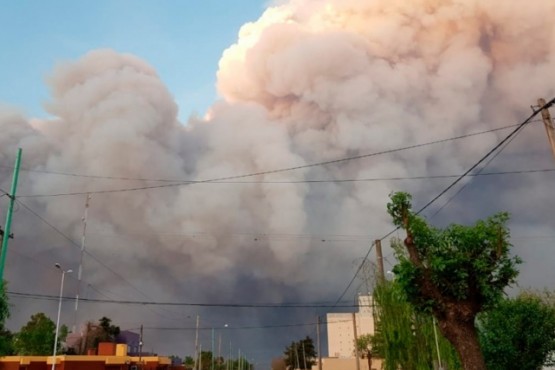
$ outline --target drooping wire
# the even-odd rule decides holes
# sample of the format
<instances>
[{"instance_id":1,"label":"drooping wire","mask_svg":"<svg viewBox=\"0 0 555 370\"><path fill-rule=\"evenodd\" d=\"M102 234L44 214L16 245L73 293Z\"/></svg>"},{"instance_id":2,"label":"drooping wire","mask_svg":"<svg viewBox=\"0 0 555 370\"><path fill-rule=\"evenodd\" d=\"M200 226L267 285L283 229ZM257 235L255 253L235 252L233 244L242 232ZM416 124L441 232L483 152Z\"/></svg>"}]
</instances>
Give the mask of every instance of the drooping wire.
<instances>
[{"instance_id":1,"label":"drooping wire","mask_svg":"<svg viewBox=\"0 0 555 370\"><path fill-rule=\"evenodd\" d=\"M196 181L185 181L173 182L168 184L115 189L95 190L90 190L79 192L73 192L49 194L38 194L24 195L19 197L46 197L71 196L89 194L99 194L114 193L155 189L166 188L198 184L215 183L238 179L291 171L338 163L398 152L451 141L470 137L507 129L517 125L511 125L479 132L462 135L459 136L406 146L362 155L348 157L332 160L290 167L245 174L222 177Z\"/></svg>"},{"instance_id":2,"label":"drooping wire","mask_svg":"<svg viewBox=\"0 0 555 370\"><path fill-rule=\"evenodd\" d=\"M417 215L420 214L456 185L465 177L481 164L489 157L521 131L522 128L532 121L533 118L544 109L547 109L555 103L555 98L553 98L542 107L540 107L532 112L530 116L519 124L512 126L515 127L508 135L492 148L466 171L440 192L416 212ZM341 301L354 282L358 274L362 268L375 244L373 242L355 273L339 297L337 302ZM399 227L397 227L379 239L381 240L385 239L391 235L399 229Z\"/></svg>"}]
</instances>

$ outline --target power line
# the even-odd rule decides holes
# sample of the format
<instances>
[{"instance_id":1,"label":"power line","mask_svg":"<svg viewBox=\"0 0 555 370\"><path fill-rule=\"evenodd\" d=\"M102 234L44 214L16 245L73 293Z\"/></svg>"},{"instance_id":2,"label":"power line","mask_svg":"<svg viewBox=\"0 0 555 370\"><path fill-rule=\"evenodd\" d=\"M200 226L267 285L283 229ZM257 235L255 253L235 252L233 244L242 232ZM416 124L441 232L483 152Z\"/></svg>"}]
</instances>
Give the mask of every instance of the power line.
<instances>
[{"instance_id":1,"label":"power line","mask_svg":"<svg viewBox=\"0 0 555 370\"><path fill-rule=\"evenodd\" d=\"M517 125L511 125L474 133L443 139L397 148L361 155L348 157L332 160L303 165L278 169L257 172L246 174L229 176L197 181L187 181L173 182L168 184L115 189L95 190L76 192L45 194L25 195L19 197L46 197L71 196L89 194L100 194L125 192L165 188L198 184L211 183L216 183L225 181L271 174L285 172L302 169L338 163L381 155L393 153L451 141L475 136L507 129Z\"/></svg>"},{"instance_id":2,"label":"power line","mask_svg":"<svg viewBox=\"0 0 555 370\"><path fill-rule=\"evenodd\" d=\"M434 141L425 143L418 144L406 147L388 150L380 152L348 157L305 165L273 170L254 174L244 175L238 175L241 177L249 177L258 175L278 172L282 172L311 167L365 158L377 155L386 154L398 151L412 149L424 146L455 140L466 138L507 129L517 125L509 125L487 130ZM107 176L103 175L94 175L82 174L58 171L52 171L32 169L21 167L20 171L45 174L65 176L114 180L135 181L168 182L175 182L187 184L192 183L197 183L214 182L217 180L207 180L197 181L178 179L157 179L141 177L137 178L131 177ZM0 168L13 169L13 166L0 166Z\"/></svg>"},{"instance_id":3,"label":"power line","mask_svg":"<svg viewBox=\"0 0 555 370\"><path fill-rule=\"evenodd\" d=\"M28 206L20 200L16 200L17 204L18 203L36 217L69 242L71 245L80 249L80 245L63 232L58 228L49 222L43 217ZM88 251L84 251L87 255L109 271L123 281L132 288L140 294L149 299L151 298L141 291L132 284L120 274L116 271L107 265L99 259L94 255Z\"/></svg>"},{"instance_id":4,"label":"power line","mask_svg":"<svg viewBox=\"0 0 555 370\"><path fill-rule=\"evenodd\" d=\"M540 107L538 110L534 110L532 114L528 118L522 122L502 140L489 151L473 165L448 186L421 208L416 214L420 214L438 199L446 193L462 180L465 177L481 164L491 155L520 132L520 130L532 120L541 110L549 108L555 101L555 97L543 107Z\"/></svg>"},{"instance_id":5,"label":"power line","mask_svg":"<svg viewBox=\"0 0 555 370\"><path fill-rule=\"evenodd\" d=\"M461 174L449 174L445 175L433 175L413 176L381 177L353 179L319 179L297 180L269 181L211 181L207 180L206 182L200 181L196 182L180 183L182 185L190 185L203 183L206 184L290 184L317 184L340 183L372 182L391 181L424 180L444 179L457 178ZM555 172L555 169L538 169L534 170L525 170L503 171L483 173L469 174L468 177L487 176L514 175L519 174L544 173ZM20 195L19 197L27 198L40 197L52 197L66 195L82 195L81 191L76 193L41 194L34 194ZM124 189L114 189L116 190L97 191L100 192L118 192L127 191ZM96 193L94 191L86 193ZM154 188L158 187L149 187L149 189ZM132 190L140 190L138 188Z\"/></svg>"},{"instance_id":6,"label":"power line","mask_svg":"<svg viewBox=\"0 0 555 370\"><path fill-rule=\"evenodd\" d=\"M450 184L440 192L420 209L416 213L417 215L421 213L451 189L495 152L512 138L540 112L544 109L548 108L555 103L555 97L542 107L540 107L536 110L533 110L533 112L529 117L519 124L511 126L516 128L512 131L502 140L476 162L466 171L458 177ZM352 278L337 300L337 302L341 301L353 283L362 268L375 244L375 241L370 247ZM381 240L385 239L391 235L399 229L399 227L397 227L379 239Z\"/></svg>"},{"instance_id":7,"label":"power line","mask_svg":"<svg viewBox=\"0 0 555 370\"><path fill-rule=\"evenodd\" d=\"M285 309L308 308L329 308L333 307L348 308L365 307L365 305L344 304L339 306L330 304L310 303L289 303L281 304L263 303L259 304L255 303L221 303L189 302L170 302L146 301L124 300L105 299L83 298L83 302L111 304L126 305L159 306L175 306L198 307L240 308L268 308ZM15 297L43 300L59 300L59 296L53 295L40 294L9 291L6 293ZM63 296L62 300L73 300L74 297Z\"/></svg>"},{"instance_id":8,"label":"power line","mask_svg":"<svg viewBox=\"0 0 555 370\"><path fill-rule=\"evenodd\" d=\"M499 150L486 162L484 166L478 170L476 174L470 174L467 176L478 176L482 175L482 171L486 169L489 164L493 162L498 155L502 153L505 148L509 145L524 128L522 125L517 131L514 136L513 136L501 146ZM460 193L462 193L467 186L471 182L467 182L460 187L448 200L430 216L430 219L433 218L442 211L445 207L449 205L451 201L455 199Z\"/></svg>"}]
</instances>

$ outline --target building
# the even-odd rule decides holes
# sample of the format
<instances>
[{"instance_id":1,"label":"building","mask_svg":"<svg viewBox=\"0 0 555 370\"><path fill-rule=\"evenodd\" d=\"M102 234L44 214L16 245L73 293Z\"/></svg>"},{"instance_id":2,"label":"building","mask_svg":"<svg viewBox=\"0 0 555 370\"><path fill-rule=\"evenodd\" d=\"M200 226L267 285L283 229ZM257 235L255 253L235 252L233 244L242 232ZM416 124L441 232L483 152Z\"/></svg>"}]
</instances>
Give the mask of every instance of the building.
<instances>
[{"instance_id":1,"label":"building","mask_svg":"<svg viewBox=\"0 0 555 370\"><path fill-rule=\"evenodd\" d=\"M0 357L0 370L50 370L54 362L56 370L134 370L139 368L142 370L165 370L184 369L181 367L172 367L170 358L154 356L143 357L129 356L127 353L127 346L124 344L104 343L99 343L98 354L82 356L78 355L40 356L10 356Z\"/></svg>"},{"instance_id":2,"label":"building","mask_svg":"<svg viewBox=\"0 0 555 370\"><path fill-rule=\"evenodd\" d=\"M128 348L129 355L138 355L140 351L140 334L131 331L125 330L120 332L116 337L116 343L126 344Z\"/></svg>"},{"instance_id":3,"label":"building","mask_svg":"<svg viewBox=\"0 0 555 370\"><path fill-rule=\"evenodd\" d=\"M354 325L356 322L357 336L375 333L373 311L372 296L368 295L359 295L358 300L358 312L354 313L327 313L328 356L332 358L347 359L355 357L355 352Z\"/></svg>"}]
</instances>

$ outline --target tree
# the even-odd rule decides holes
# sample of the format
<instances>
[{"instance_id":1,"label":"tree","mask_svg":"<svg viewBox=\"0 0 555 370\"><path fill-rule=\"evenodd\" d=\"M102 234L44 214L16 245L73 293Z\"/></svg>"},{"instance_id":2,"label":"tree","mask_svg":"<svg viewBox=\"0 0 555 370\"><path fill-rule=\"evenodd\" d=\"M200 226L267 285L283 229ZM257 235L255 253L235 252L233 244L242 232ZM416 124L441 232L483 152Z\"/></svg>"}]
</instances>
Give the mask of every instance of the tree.
<instances>
[{"instance_id":1,"label":"tree","mask_svg":"<svg viewBox=\"0 0 555 370\"><path fill-rule=\"evenodd\" d=\"M404 292L397 280L383 281L376 286L373 293L376 324L375 333L370 342L373 357L381 357L384 361L384 370L428 370L436 367L438 363L437 348L435 341L434 323L430 314L416 311L408 301ZM460 365L452 345L438 332L438 343L442 365L450 369L459 369Z\"/></svg>"},{"instance_id":2,"label":"tree","mask_svg":"<svg viewBox=\"0 0 555 370\"><path fill-rule=\"evenodd\" d=\"M479 312L491 307L500 300L505 287L514 282L518 273L516 266L521 262L519 258L510 256L509 229L505 226L509 218L508 213L499 213L485 220L481 220L470 226L452 225L443 230L428 225L425 220L412 211L410 194L400 192L393 194L387 208L396 226L405 229L404 250L397 250L396 254L399 262L394 268L394 272L409 301L418 311L431 313L437 319L441 332L453 345L457 351L464 369L481 370L486 369L475 326L475 319Z\"/></svg>"},{"instance_id":3,"label":"tree","mask_svg":"<svg viewBox=\"0 0 555 370\"><path fill-rule=\"evenodd\" d=\"M362 357L367 359L368 363L368 369L372 369L373 346L373 335L369 334L358 336L357 340L356 345L358 351Z\"/></svg>"},{"instance_id":4,"label":"tree","mask_svg":"<svg viewBox=\"0 0 555 370\"><path fill-rule=\"evenodd\" d=\"M81 354L85 354L89 348L97 348L100 342L115 342L117 336L120 332L120 327L112 324L112 320L106 317L102 317L98 323L91 322L87 322L86 326L85 335L77 341L74 348L75 352Z\"/></svg>"},{"instance_id":5,"label":"tree","mask_svg":"<svg viewBox=\"0 0 555 370\"><path fill-rule=\"evenodd\" d=\"M298 342L293 342L285 349L284 354L285 355L284 359L287 366L297 369L311 369L312 365L316 364L315 358L316 360L317 355L312 338L308 336L306 338L301 340Z\"/></svg>"},{"instance_id":6,"label":"tree","mask_svg":"<svg viewBox=\"0 0 555 370\"><path fill-rule=\"evenodd\" d=\"M20 355L51 355L54 346L55 332L56 326L54 322L43 313L41 312L31 316L30 322L21 328L20 332L15 335L14 342L15 351Z\"/></svg>"},{"instance_id":7,"label":"tree","mask_svg":"<svg viewBox=\"0 0 555 370\"><path fill-rule=\"evenodd\" d=\"M112 320L106 317L102 317L99 321L99 326L100 332L99 330L98 336L99 341L106 342L115 342L116 338L119 334L120 330L119 326L111 325Z\"/></svg>"},{"instance_id":8,"label":"tree","mask_svg":"<svg viewBox=\"0 0 555 370\"><path fill-rule=\"evenodd\" d=\"M493 309L479 315L479 336L488 370L495 370L540 369L544 366L555 365L551 358L555 351L555 307L543 302L541 297L531 294L522 294L514 299L504 299Z\"/></svg>"},{"instance_id":9,"label":"tree","mask_svg":"<svg viewBox=\"0 0 555 370\"><path fill-rule=\"evenodd\" d=\"M4 325L5 321L9 316L9 304L8 299L6 293L6 282L2 281L0 285L0 356L4 356L13 354L13 334L9 330L5 329Z\"/></svg>"},{"instance_id":10,"label":"tree","mask_svg":"<svg viewBox=\"0 0 555 370\"><path fill-rule=\"evenodd\" d=\"M186 369L193 369L195 362L194 358L190 356L186 356L184 360L183 364Z\"/></svg>"},{"instance_id":11,"label":"tree","mask_svg":"<svg viewBox=\"0 0 555 370\"><path fill-rule=\"evenodd\" d=\"M10 330L4 329L0 329L0 356L7 356L12 355L14 354L13 339L13 335Z\"/></svg>"}]
</instances>

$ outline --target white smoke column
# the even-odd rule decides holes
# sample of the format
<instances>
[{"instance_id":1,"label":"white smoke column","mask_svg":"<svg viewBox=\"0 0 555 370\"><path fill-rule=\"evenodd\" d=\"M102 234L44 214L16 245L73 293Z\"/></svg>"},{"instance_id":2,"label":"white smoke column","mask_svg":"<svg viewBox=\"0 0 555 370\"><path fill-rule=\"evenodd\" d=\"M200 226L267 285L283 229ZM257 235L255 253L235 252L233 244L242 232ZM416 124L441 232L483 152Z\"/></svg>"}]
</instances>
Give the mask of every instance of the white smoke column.
<instances>
[{"instance_id":1,"label":"white smoke column","mask_svg":"<svg viewBox=\"0 0 555 370\"><path fill-rule=\"evenodd\" d=\"M235 105L258 103L265 107L273 119L286 127L293 143L292 151L299 154L309 163L408 145L515 123L526 114L526 107L542 96L552 97L555 92L555 28L551 20L555 15L555 2L538 0L523 5L514 1L439 1L435 0L403 1L293 1L269 8L259 20L242 26L237 43L224 52L218 74L218 88L225 100ZM504 132L422 149L409 153L353 162L309 173L340 178L355 178L452 173L460 173L496 143ZM400 183L358 184L333 188L320 200L334 203L323 215L313 209L309 211L309 218L317 230L332 230L336 233L384 235L390 228L384 210L388 192L408 186ZM421 182L408 188L421 196L423 203L445 184ZM529 201L526 186L521 186L526 198L507 193L505 202L496 205L494 209L519 210L510 206L516 198L523 202ZM537 136L528 135L526 140L513 144L522 148L536 142ZM325 268L325 263L315 264L320 270Z\"/></svg>"}]
</instances>

